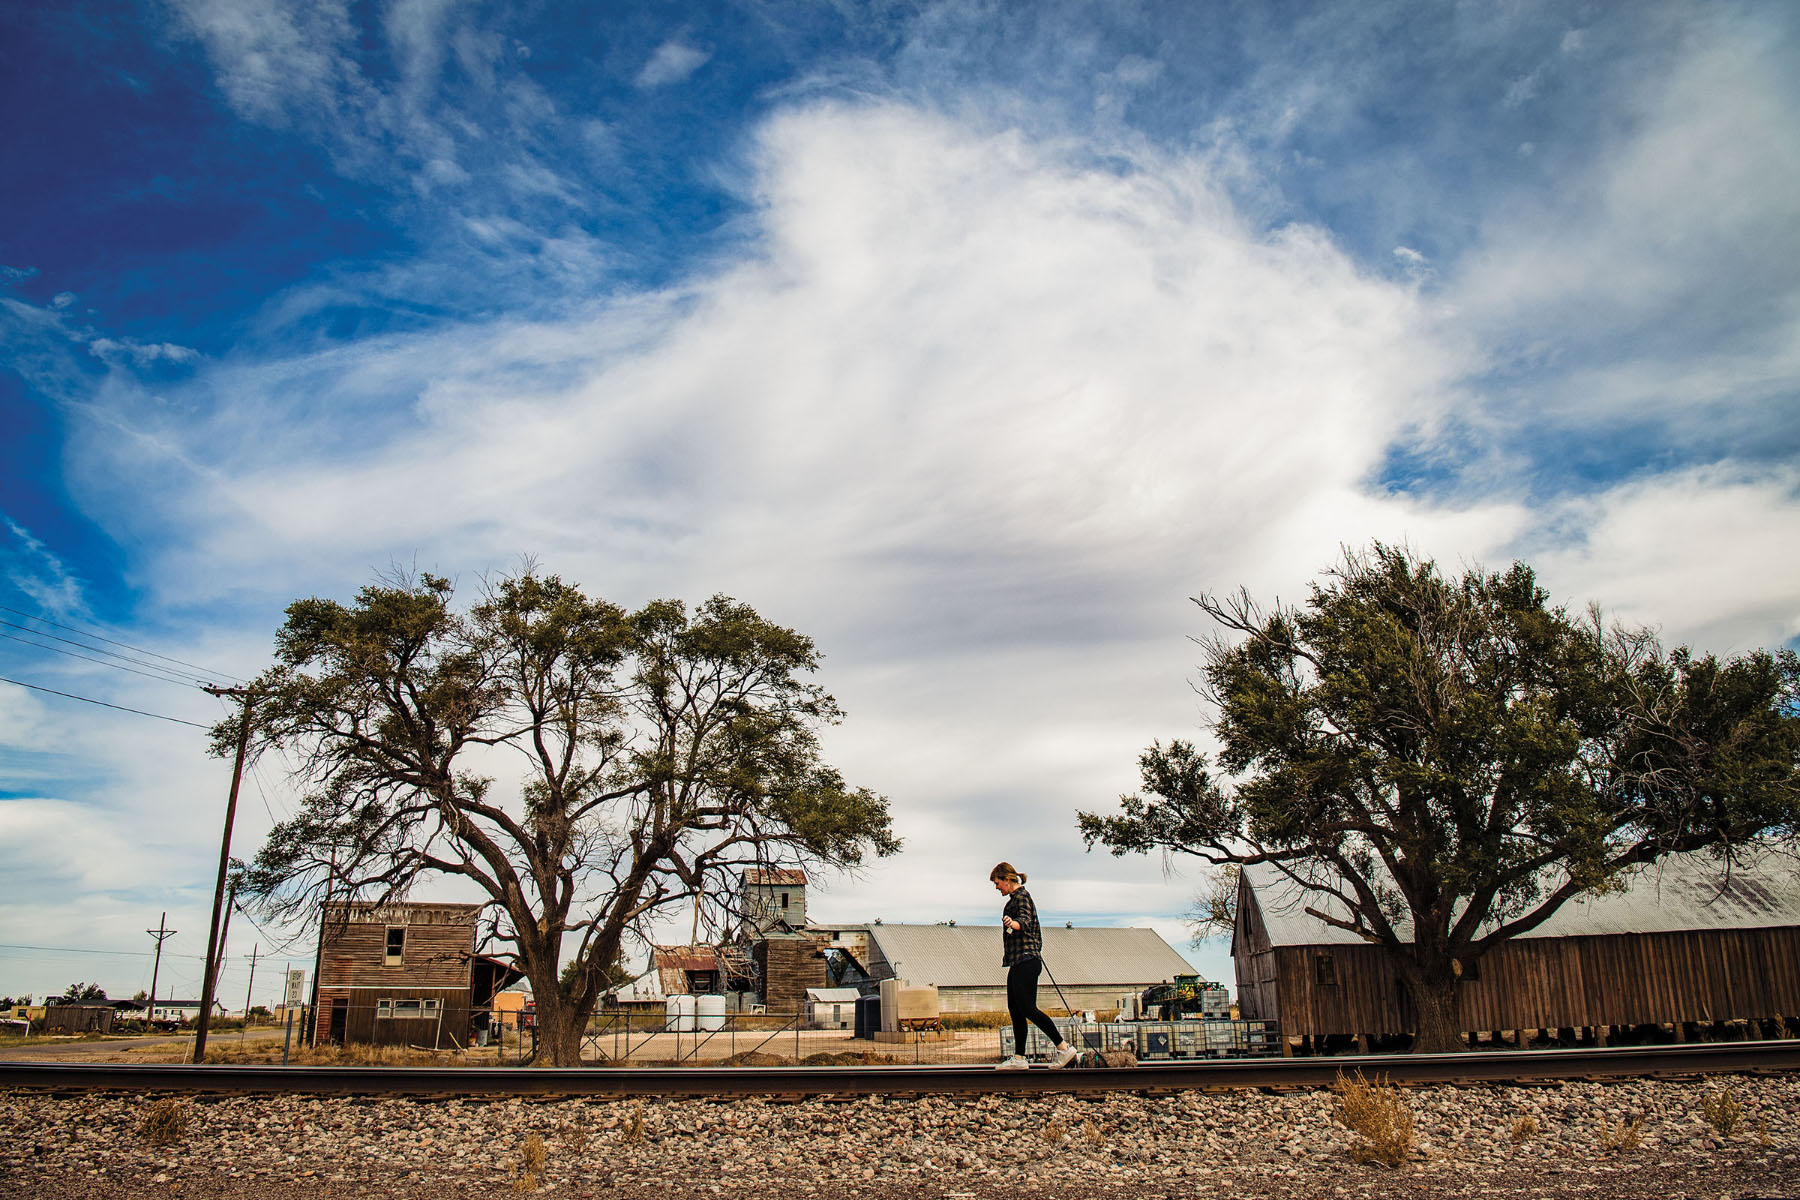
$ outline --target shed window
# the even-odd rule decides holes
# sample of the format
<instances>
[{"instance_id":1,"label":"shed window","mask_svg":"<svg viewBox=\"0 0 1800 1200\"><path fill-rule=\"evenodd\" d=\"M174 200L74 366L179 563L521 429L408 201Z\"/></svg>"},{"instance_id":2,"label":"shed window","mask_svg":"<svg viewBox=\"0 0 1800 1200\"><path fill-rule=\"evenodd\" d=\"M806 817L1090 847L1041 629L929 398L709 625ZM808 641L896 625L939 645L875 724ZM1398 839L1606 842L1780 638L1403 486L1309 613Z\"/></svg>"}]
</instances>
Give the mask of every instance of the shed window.
<instances>
[{"instance_id":1,"label":"shed window","mask_svg":"<svg viewBox=\"0 0 1800 1200\"><path fill-rule=\"evenodd\" d=\"M376 1015L377 1019L391 1018L393 1002L391 998L382 998L377 1000L376 1005Z\"/></svg>"},{"instance_id":2,"label":"shed window","mask_svg":"<svg viewBox=\"0 0 1800 1200\"><path fill-rule=\"evenodd\" d=\"M422 1015L422 1001L418 999L402 999L394 1002L393 1014L396 1019L416 1019Z\"/></svg>"},{"instance_id":3,"label":"shed window","mask_svg":"<svg viewBox=\"0 0 1800 1200\"><path fill-rule=\"evenodd\" d=\"M422 1001L422 1015L428 1018L437 1016L440 1005L440 1000L433 998L429 998Z\"/></svg>"},{"instance_id":4,"label":"shed window","mask_svg":"<svg viewBox=\"0 0 1800 1200\"><path fill-rule=\"evenodd\" d=\"M1465 982L1479 981L1481 977L1480 966L1480 960L1478 958L1460 960L1460 970L1461 979Z\"/></svg>"},{"instance_id":5,"label":"shed window","mask_svg":"<svg viewBox=\"0 0 1800 1200\"><path fill-rule=\"evenodd\" d=\"M1339 981L1335 967L1334 956L1330 953L1320 953L1315 956L1315 981L1318 986L1337 986Z\"/></svg>"},{"instance_id":6,"label":"shed window","mask_svg":"<svg viewBox=\"0 0 1800 1200\"><path fill-rule=\"evenodd\" d=\"M402 965L406 931L404 927L388 927L386 931L385 954L384 965Z\"/></svg>"},{"instance_id":7,"label":"shed window","mask_svg":"<svg viewBox=\"0 0 1800 1200\"><path fill-rule=\"evenodd\" d=\"M785 912L789 907L789 893L781 893L781 907Z\"/></svg>"}]
</instances>

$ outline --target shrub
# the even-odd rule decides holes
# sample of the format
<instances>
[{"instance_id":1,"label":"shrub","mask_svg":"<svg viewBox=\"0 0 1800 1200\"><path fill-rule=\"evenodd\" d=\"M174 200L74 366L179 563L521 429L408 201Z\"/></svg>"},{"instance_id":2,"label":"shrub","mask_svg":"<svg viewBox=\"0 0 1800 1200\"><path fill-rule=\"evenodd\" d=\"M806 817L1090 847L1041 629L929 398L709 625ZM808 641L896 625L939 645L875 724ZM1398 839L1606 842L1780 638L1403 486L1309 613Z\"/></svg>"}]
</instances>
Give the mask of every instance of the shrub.
<instances>
[{"instance_id":1,"label":"shrub","mask_svg":"<svg viewBox=\"0 0 1800 1200\"><path fill-rule=\"evenodd\" d=\"M1730 1138L1743 1124L1744 1110L1729 1088L1722 1088L1718 1091L1710 1094L1702 1101L1701 1110L1708 1121L1723 1138Z\"/></svg>"},{"instance_id":2,"label":"shrub","mask_svg":"<svg viewBox=\"0 0 1800 1200\"><path fill-rule=\"evenodd\" d=\"M1640 1116L1628 1121L1621 1119L1616 1125L1603 1116L1600 1122L1599 1145L1602 1151L1611 1153L1635 1151L1641 1147L1644 1118Z\"/></svg>"},{"instance_id":3,"label":"shrub","mask_svg":"<svg viewBox=\"0 0 1800 1200\"><path fill-rule=\"evenodd\" d=\"M519 1148L517 1170L512 1185L513 1191L522 1193L537 1190L542 1172L547 1161L547 1151L545 1143L540 1134L534 1132L529 1134Z\"/></svg>"},{"instance_id":4,"label":"shrub","mask_svg":"<svg viewBox=\"0 0 1800 1200\"><path fill-rule=\"evenodd\" d=\"M1395 1168L1409 1158L1414 1148L1414 1122L1411 1110L1403 1094L1380 1076L1371 1084L1359 1070L1349 1079L1340 1070L1332 1086L1338 1102L1336 1118L1357 1137L1351 1148L1352 1158L1358 1162L1374 1162Z\"/></svg>"},{"instance_id":5,"label":"shrub","mask_svg":"<svg viewBox=\"0 0 1800 1200\"><path fill-rule=\"evenodd\" d=\"M643 1111L641 1105L634 1104L627 1116L621 1131L622 1140L627 1144L634 1145L642 1143L645 1138L645 1125Z\"/></svg>"},{"instance_id":6,"label":"shrub","mask_svg":"<svg viewBox=\"0 0 1800 1200\"><path fill-rule=\"evenodd\" d=\"M152 1146L168 1146L178 1143L186 1136L188 1124L186 1111L181 1102L172 1098L165 1098L150 1105L139 1125L139 1135Z\"/></svg>"}]
</instances>

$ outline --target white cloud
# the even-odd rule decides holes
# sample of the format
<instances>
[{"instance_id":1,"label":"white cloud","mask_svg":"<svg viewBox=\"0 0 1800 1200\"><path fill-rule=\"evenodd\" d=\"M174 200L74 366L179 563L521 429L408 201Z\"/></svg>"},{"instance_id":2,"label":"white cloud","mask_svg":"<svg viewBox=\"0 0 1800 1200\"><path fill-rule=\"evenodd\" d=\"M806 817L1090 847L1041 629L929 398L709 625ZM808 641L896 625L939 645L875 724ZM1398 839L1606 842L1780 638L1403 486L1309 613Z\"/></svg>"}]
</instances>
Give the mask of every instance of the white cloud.
<instances>
[{"instance_id":1,"label":"white cloud","mask_svg":"<svg viewBox=\"0 0 1800 1200\"><path fill-rule=\"evenodd\" d=\"M12 537L0 548L0 562L8 581L42 610L65 619L86 614L87 606L82 582L77 574L40 539L19 523L9 518L3 520Z\"/></svg>"},{"instance_id":2,"label":"white cloud","mask_svg":"<svg viewBox=\"0 0 1800 1200\"><path fill-rule=\"evenodd\" d=\"M639 88L652 88L684 81L710 59L712 52L699 49L678 38L663 42L641 68L634 81Z\"/></svg>"},{"instance_id":3,"label":"white cloud","mask_svg":"<svg viewBox=\"0 0 1800 1200\"><path fill-rule=\"evenodd\" d=\"M1800 634L1800 562L1787 548L1800 544L1800 471L1784 468L1759 471L1715 466L1668 473L1622 484L1596 496L1568 502L1549 514L1544 529L1579 531L1573 540L1540 541L1528 555L1546 581L1574 603L1601 601L1609 615L1629 624L1648 624L1661 629L1666 641L1729 654L1780 644Z\"/></svg>"}]
</instances>

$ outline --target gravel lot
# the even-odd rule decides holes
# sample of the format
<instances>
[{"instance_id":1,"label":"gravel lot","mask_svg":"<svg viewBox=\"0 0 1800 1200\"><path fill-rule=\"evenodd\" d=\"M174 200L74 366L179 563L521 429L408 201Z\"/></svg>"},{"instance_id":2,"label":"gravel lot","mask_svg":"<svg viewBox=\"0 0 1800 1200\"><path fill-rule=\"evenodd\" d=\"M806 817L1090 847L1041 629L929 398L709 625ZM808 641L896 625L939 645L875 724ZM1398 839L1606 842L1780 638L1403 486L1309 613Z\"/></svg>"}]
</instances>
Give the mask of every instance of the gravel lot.
<instances>
[{"instance_id":1,"label":"gravel lot","mask_svg":"<svg viewBox=\"0 0 1800 1200\"><path fill-rule=\"evenodd\" d=\"M602 1198L827 1197L1092 1200L1173 1198L1500 1195L1605 1198L1789 1197L1800 1200L1800 1076L1725 1077L1699 1082L1582 1082L1545 1087L1415 1088L1409 1093L1421 1145L1413 1160L1397 1169L1355 1164L1329 1091L1120 1094L1094 1099L1008 1097L822 1100L800 1102L244 1099L182 1100L188 1131L176 1145L153 1148L138 1133L149 1100L0 1094L0 1187L6 1195L54 1200L94 1197L440 1197L506 1194ZM1726 1087L1744 1108L1744 1129L1722 1139L1700 1113L1705 1097ZM1607 1150L1604 1134L1642 1117L1641 1146ZM1537 1134L1515 1145L1513 1130L1522 1116L1535 1119ZM542 1163L532 1170L531 1135L541 1140Z\"/></svg>"}]
</instances>

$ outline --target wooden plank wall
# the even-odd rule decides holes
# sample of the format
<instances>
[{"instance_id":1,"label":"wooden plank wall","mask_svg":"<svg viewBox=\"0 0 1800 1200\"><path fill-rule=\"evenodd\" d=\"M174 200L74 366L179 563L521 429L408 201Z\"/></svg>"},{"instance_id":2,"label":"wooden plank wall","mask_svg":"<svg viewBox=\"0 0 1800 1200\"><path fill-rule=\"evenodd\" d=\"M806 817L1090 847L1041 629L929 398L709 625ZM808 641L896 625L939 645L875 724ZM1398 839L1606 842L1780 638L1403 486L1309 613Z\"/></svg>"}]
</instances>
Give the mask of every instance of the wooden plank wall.
<instances>
[{"instance_id":1,"label":"wooden plank wall","mask_svg":"<svg viewBox=\"0 0 1800 1200\"><path fill-rule=\"evenodd\" d=\"M756 943L754 953L762 974L764 1005L770 1014L789 1014L803 1011L807 989L827 986L825 953L819 944L804 938L778 938Z\"/></svg>"},{"instance_id":2,"label":"wooden plank wall","mask_svg":"<svg viewBox=\"0 0 1800 1200\"><path fill-rule=\"evenodd\" d=\"M1481 958L1478 979L1465 980L1458 993L1462 1028L1473 1031L1738 1020L1800 1015L1800 927L1514 940ZM1241 1011L1247 1019L1278 1019L1285 1035L1407 1033L1414 1029L1411 1009L1383 952L1371 946L1284 946L1256 954L1241 946L1237 964ZM1332 955L1337 984L1319 984L1315 959L1321 952Z\"/></svg>"},{"instance_id":3,"label":"wooden plank wall","mask_svg":"<svg viewBox=\"0 0 1800 1200\"><path fill-rule=\"evenodd\" d=\"M317 1042L328 1041L333 1000L343 998L349 1005L346 1041L430 1045L440 1041L438 1020L383 1020L378 1030L375 1014L377 999L438 999L443 1007L442 1044L466 1045L469 1035L472 968L478 906L457 904L397 904L378 909L354 908L346 919L342 907L334 904L323 914L315 1028ZM407 929L400 964L386 963L386 932L392 925Z\"/></svg>"}]
</instances>

